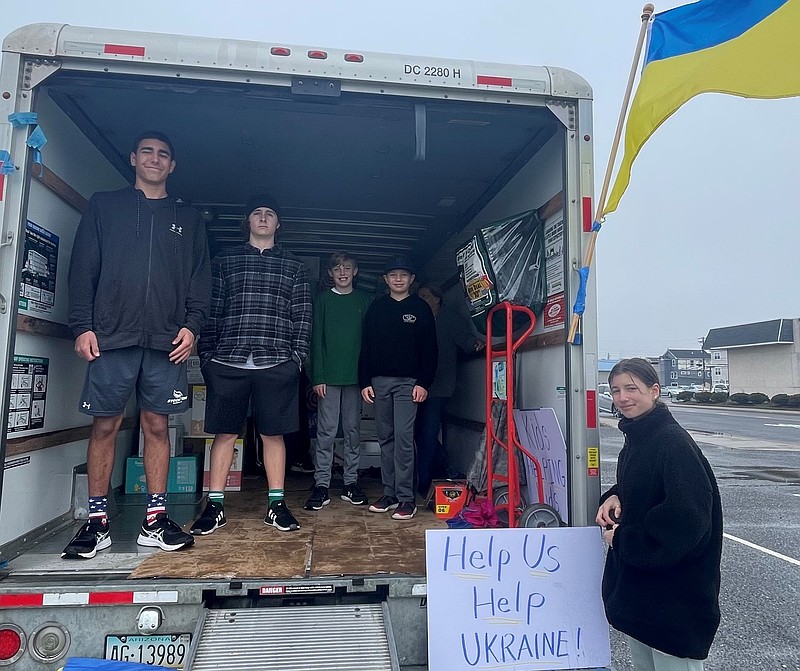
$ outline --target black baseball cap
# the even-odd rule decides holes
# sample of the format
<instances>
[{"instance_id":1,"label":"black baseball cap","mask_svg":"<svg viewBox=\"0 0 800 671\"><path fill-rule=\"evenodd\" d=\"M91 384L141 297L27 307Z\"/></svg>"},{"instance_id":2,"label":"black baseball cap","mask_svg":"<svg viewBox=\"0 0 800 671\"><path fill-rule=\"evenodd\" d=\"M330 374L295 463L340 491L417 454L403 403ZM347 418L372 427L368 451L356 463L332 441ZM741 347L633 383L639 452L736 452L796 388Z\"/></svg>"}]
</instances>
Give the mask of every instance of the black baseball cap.
<instances>
[{"instance_id":1,"label":"black baseball cap","mask_svg":"<svg viewBox=\"0 0 800 671\"><path fill-rule=\"evenodd\" d=\"M416 274L414 265L408 257L402 255L398 255L391 258L386 264L383 272L387 273L393 270L404 270L412 274Z\"/></svg>"}]
</instances>

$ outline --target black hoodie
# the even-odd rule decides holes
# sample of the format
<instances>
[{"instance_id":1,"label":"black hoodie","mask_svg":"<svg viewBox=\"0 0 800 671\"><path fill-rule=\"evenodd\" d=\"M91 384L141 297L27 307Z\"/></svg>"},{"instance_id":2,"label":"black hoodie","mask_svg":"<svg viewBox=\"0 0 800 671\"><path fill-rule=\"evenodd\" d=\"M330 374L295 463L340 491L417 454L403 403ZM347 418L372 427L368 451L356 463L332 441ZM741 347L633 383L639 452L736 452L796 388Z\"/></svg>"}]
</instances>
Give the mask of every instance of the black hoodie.
<instances>
[{"instance_id":1,"label":"black hoodie","mask_svg":"<svg viewBox=\"0 0 800 671\"><path fill-rule=\"evenodd\" d=\"M601 503L615 493L620 499L621 518L607 556L602 591L608 621L616 629L651 647L676 657L706 659L720 621L718 598L720 586L720 562L722 543L722 512L719 492L711 467L691 437L674 419L665 405L658 403L650 413L638 419L621 419L619 427L627 437L617 463L617 484L601 497Z\"/></svg>"},{"instance_id":2,"label":"black hoodie","mask_svg":"<svg viewBox=\"0 0 800 671\"><path fill-rule=\"evenodd\" d=\"M90 199L76 233L69 273L69 325L75 338L88 331L96 333L100 351L135 346L170 351L175 347L172 342L181 328L186 327L197 336L202 328L210 308L210 265L206 232L197 210L171 197L149 201L141 191L128 187L117 191L96 193Z\"/></svg>"}]
</instances>

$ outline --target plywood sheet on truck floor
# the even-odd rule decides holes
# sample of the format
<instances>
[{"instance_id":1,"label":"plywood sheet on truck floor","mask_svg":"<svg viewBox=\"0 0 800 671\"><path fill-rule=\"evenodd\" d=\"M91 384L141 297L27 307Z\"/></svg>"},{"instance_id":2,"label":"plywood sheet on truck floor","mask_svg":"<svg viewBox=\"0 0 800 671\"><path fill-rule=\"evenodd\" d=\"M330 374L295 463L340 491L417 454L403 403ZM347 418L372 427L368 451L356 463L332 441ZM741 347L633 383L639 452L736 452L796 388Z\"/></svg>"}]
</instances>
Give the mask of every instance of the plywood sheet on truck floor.
<instances>
[{"instance_id":1,"label":"plywood sheet on truck floor","mask_svg":"<svg viewBox=\"0 0 800 671\"><path fill-rule=\"evenodd\" d=\"M309 490L287 487L287 503L302 527L297 532L281 532L263 523L267 497L264 488L226 494L227 525L209 536L196 538L195 545L186 551L154 554L145 560L130 574L130 578L237 579L264 578L292 578L395 573L421 575L425 574L425 555L424 534L426 529L447 527L431 513L420 506L416 518L406 521L393 520L388 514L370 513L366 506L354 506L340 499L338 486L330 489L332 503L319 512L304 511L302 507ZM379 483L362 483L371 501L380 497L381 491Z\"/></svg>"}]
</instances>

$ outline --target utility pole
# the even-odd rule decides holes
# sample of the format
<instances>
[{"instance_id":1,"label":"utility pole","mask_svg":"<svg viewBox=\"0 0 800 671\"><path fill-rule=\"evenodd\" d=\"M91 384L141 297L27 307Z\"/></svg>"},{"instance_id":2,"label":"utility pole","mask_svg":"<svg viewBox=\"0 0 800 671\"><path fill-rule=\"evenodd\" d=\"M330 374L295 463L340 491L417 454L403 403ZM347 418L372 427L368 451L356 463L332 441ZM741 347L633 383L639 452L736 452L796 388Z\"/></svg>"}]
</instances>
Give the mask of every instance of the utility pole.
<instances>
[{"instance_id":1,"label":"utility pole","mask_svg":"<svg viewBox=\"0 0 800 671\"><path fill-rule=\"evenodd\" d=\"M702 374L702 385L704 390L706 390L706 364L704 346L705 337L699 337L698 341L701 347Z\"/></svg>"}]
</instances>

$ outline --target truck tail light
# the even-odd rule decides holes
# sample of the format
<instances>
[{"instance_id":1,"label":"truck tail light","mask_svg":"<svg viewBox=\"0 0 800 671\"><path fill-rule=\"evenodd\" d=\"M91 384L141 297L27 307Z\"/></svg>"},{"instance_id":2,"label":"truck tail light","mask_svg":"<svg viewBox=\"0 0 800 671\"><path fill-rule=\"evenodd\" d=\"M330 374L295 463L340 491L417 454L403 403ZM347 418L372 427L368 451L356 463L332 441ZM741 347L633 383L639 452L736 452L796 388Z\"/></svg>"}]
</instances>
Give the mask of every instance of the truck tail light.
<instances>
[{"instance_id":1,"label":"truck tail light","mask_svg":"<svg viewBox=\"0 0 800 671\"><path fill-rule=\"evenodd\" d=\"M70 643L70 636L68 631L58 623L49 622L40 626L30 637L30 654L39 661L45 663L53 663L65 656L68 650Z\"/></svg>"},{"instance_id":2,"label":"truck tail light","mask_svg":"<svg viewBox=\"0 0 800 671\"><path fill-rule=\"evenodd\" d=\"M26 639L23 631L18 627L12 624L4 623L0 625L0 666L7 666L12 664L24 653Z\"/></svg>"}]
</instances>

